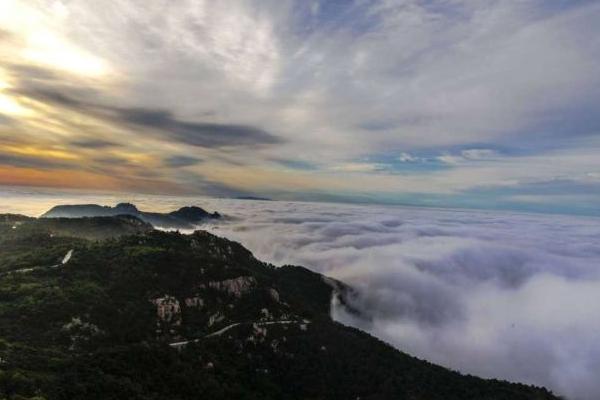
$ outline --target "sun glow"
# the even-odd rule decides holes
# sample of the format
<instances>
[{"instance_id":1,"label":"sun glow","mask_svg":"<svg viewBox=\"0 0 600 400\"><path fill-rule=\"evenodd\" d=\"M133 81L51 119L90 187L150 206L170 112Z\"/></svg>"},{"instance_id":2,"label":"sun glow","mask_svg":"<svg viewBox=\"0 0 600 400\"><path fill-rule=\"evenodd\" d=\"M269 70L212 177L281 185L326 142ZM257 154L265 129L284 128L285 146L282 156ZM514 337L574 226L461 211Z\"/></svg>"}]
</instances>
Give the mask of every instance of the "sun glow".
<instances>
[{"instance_id":1,"label":"sun glow","mask_svg":"<svg viewBox=\"0 0 600 400\"><path fill-rule=\"evenodd\" d=\"M63 12L56 12L56 7L51 11L56 18L52 19L45 13L35 9L21 2L8 0L2 0L0 4L0 26L9 33L10 37L8 50L15 49L15 45L20 47L18 54L25 60L31 63L52 68L79 75L91 77L99 77L109 73L109 68L107 62L65 38L64 30L61 24L62 18L68 16L68 11L63 7Z\"/></svg>"},{"instance_id":2,"label":"sun glow","mask_svg":"<svg viewBox=\"0 0 600 400\"><path fill-rule=\"evenodd\" d=\"M33 115L33 111L27 108L23 107L20 103L9 96L4 94L0 93L0 113L5 115L12 116L24 117Z\"/></svg>"},{"instance_id":3,"label":"sun glow","mask_svg":"<svg viewBox=\"0 0 600 400\"><path fill-rule=\"evenodd\" d=\"M27 46L22 52L22 56L29 61L69 72L92 77L98 77L104 75L108 72L107 64L101 59L81 50L62 40L50 32L42 30L36 30L28 34L27 41Z\"/></svg>"},{"instance_id":4,"label":"sun glow","mask_svg":"<svg viewBox=\"0 0 600 400\"><path fill-rule=\"evenodd\" d=\"M79 158L79 156L73 153L66 151L57 149L53 149L37 147L32 145L20 145L16 146L12 145L5 146L0 146L0 150L8 153L20 155L25 156L29 156L45 158L49 158L67 160L75 160Z\"/></svg>"},{"instance_id":5,"label":"sun glow","mask_svg":"<svg viewBox=\"0 0 600 400\"><path fill-rule=\"evenodd\" d=\"M7 89L11 87L9 83L8 83L6 79L3 75L1 69L0 72L0 91Z\"/></svg>"}]
</instances>

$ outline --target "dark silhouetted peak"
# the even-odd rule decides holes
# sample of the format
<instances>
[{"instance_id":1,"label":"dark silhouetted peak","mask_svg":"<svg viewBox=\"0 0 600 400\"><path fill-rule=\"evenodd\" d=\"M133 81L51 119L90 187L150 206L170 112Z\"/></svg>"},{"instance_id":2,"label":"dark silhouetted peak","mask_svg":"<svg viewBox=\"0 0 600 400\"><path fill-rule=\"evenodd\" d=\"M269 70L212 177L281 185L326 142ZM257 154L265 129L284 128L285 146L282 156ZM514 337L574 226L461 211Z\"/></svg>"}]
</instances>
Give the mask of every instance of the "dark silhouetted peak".
<instances>
[{"instance_id":1,"label":"dark silhouetted peak","mask_svg":"<svg viewBox=\"0 0 600 400\"><path fill-rule=\"evenodd\" d=\"M64 205L56 206L41 216L44 218L72 218L95 217L105 217L121 215L133 215L154 226L166 229L195 229L197 225L206 220L220 218L220 214L216 212L211 214L199 207L195 206L183 207L176 211L169 213L157 213L141 211L133 204L129 203L120 203L113 207L93 204L75 205Z\"/></svg>"},{"instance_id":2,"label":"dark silhouetted peak","mask_svg":"<svg viewBox=\"0 0 600 400\"><path fill-rule=\"evenodd\" d=\"M211 214L199 207L195 206L186 206L188 207L183 207L176 211L170 213L171 216L185 220L191 222L197 222L207 218L217 218L221 216L217 213Z\"/></svg>"},{"instance_id":3,"label":"dark silhouetted peak","mask_svg":"<svg viewBox=\"0 0 600 400\"><path fill-rule=\"evenodd\" d=\"M115 209L121 211L125 214L137 214L139 211L137 207L133 204L129 203L120 203L116 205Z\"/></svg>"},{"instance_id":4,"label":"dark silhouetted peak","mask_svg":"<svg viewBox=\"0 0 600 400\"><path fill-rule=\"evenodd\" d=\"M55 206L41 216L43 218L80 218L85 217L108 216L113 216L119 214L115 208L107 206L103 206L95 204L79 204L75 205L61 205Z\"/></svg>"}]
</instances>

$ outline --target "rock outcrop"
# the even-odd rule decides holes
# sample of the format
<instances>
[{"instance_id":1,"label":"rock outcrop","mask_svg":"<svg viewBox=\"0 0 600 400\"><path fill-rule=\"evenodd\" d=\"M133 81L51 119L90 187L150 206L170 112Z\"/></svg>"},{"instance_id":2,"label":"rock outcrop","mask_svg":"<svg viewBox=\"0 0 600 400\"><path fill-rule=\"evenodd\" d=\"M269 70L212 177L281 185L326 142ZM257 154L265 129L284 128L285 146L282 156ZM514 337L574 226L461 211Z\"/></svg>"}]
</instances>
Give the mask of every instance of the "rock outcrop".
<instances>
[{"instance_id":1,"label":"rock outcrop","mask_svg":"<svg viewBox=\"0 0 600 400\"><path fill-rule=\"evenodd\" d=\"M212 281L207 285L211 288L221 291L223 291L238 298L242 297L242 295L246 293L256 286L256 279L251 276L242 276L237 278L220 281Z\"/></svg>"}]
</instances>

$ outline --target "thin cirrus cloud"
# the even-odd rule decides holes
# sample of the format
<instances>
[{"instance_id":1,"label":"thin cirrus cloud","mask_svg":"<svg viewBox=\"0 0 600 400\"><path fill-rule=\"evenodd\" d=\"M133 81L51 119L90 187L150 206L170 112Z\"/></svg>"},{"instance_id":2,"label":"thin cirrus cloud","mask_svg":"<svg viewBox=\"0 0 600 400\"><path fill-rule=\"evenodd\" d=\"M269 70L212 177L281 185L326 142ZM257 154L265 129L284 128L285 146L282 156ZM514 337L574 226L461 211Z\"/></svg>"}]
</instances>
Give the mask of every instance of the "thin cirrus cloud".
<instances>
[{"instance_id":1,"label":"thin cirrus cloud","mask_svg":"<svg viewBox=\"0 0 600 400\"><path fill-rule=\"evenodd\" d=\"M106 157L128 158L133 165L144 162L172 187L193 188L190 179L275 198L324 200L340 194L358 200L367 190L373 202L440 197L440 203L455 204L471 192L486 189L514 209L528 208L533 198L521 203L511 189L553 181L596 184L600 164L587 154L598 150L600 121L592 106L600 101L600 45L590 38L598 35L599 4L592 1L551 3L538 0L520 2L422 1L236 1L224 3L206 1L156 2L114 1L97 10L87 2L7 0L0 7L0 141L17 138L28 146L78 154L83 161L95 157L93 149L107 152ZM136 177L98 166L115 185L125 190ZM181 166L159 161L180 156L200 158L203 164ZM19 173L11 181L26 185L33 171ZM566 203L554 196L560 212L569 211ZM28 169L44 172L34 161Z\"/></svg>"}]
</instances>

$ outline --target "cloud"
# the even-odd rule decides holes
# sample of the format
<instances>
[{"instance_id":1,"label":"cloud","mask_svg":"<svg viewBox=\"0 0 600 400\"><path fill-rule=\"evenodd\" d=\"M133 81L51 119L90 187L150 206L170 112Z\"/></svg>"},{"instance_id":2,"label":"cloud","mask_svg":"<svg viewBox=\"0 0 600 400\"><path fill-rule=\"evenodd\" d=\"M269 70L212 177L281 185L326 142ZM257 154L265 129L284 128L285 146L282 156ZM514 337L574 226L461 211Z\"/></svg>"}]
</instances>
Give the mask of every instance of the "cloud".
<instances>
[{"instance_id":1,"label":"cloud","mask_svg":"<svg viewBox=\"0 0 600 400\"><path fill-rule=\"evenodd\" d=\"M11 118L1 115L0 116L0 125L8 125L14 122Z\"/></svg>"},{"instance_id":2,"label":"cloud","mask_svg":"<svg viewBox=\"0 0 600 400\"><path fill-rule=\"evenodd\" d=\"M82 139L80 140L73 141L68 144L75 146L87 149L104 149L112 147L119 146L115 142L99 139Z\"/></svg>"},{"instance_id":3,"label":"cloud","mask_svg":"<svg viewBox=\"0 0 600 400\"><path fill-rule=\"evenodd\" d=\"M94 90L71 87L66 87L52 83L25 82L20 82L18 87L11 90L15 94L28 97L42 102L48 105L59 105L80 112L92 112L96 106L92 103L80 98L85 97L89 97L94 96ZM99 93L95 93L97 97Z\"/></svg>"},{"instance_id":4,"label":"cloud","mask_svg":"<svg viewBox=\"0 0 600 400\"><path fill-rule=\"evenodd\" d=\"M54 169L67 168L72 167L72 164L55 160L37 157L17 155L6 153L0 152L0 165L8 165L18 167L33 167L43 169Z\"/></svg>"},{"instance_id":5,"label":"cloud","mask_svg":"<svg viewBox=\"0 0 600 400\"><path fill-rule=\"evenodd\" d=\"M127 159L121 157L111 156L104 156L102 157L98 157L93 159L93 162L94 161L101 164L112 166L132 166Z\"/></svg>"},{"instance_id":6,"label":"cloud","mask_svg":"<svg viewBox=\"0 0 600 400\"><path fill-rule=\"evenodd\" d=\"M154 130L166 140L177 140L188 145L211 148L234 146L250 146L281 143L281 139L259 128L245 125L193 122L176 119L169 111L137 108L116 110L118 117L122 122Z\"/></svg>"},{"instance_id":7,"label":"cloud","mask_svg":"<svg viewBox=\"0 0 600 400\"><path fill-rule=\"evenodd\" d=\"M203 162L203 160L198 158L180 155L178 156L173 156L169 157L164 160L164 164L169 167L174 168L178 168L191 166L199 164Z\"/></svg>"},{"instance_id":8,"label":"cloud","mask_svg":"<svg viewBox=\"0 0 600 400\"><path fill-rule=\"evenodd\" d=\"M318 168L316 164L302 160L296 160L292 159L290 160L277 158L273 158L272 161L283 166L287 168L299 170L317 170Z\"/></svg>"},{"instance_id":9,"label":"cloud","mask_svg":"<svg viewBox=\"0 0 600 400\"><path fill-rule=\"evenodd\" d=\"M398 157L398 161L405 163L410 163L424 161L420 158L412 155L412 154L404 152L402 152Z\"/></svg>"},{"instance_id":10,"label":"cloud","mask_svg":"<svg viewBox=\"0 0 600 400\"><path fill-rule=\"evenodd\" d=\"M384 165L376 163L358 162L347 162L332 166L332 170L335 171L355 173L357 172L360 173L382 171L380 170L386 169Z\"/></svg>"},{"instance_id":11,"label":"cloud","mask_svg":"<svg viewBox=\"0 0 600 400\"><path fill-rule=\"evenodd\" d=\"M495 150L492 149L474 148L472 149L466 149L461 151L459 155L454 155L446 153L436 158L440 161L449 164L458 164L463 162L476 161L490 161L498 159L503 156Z\"/></svg>"},{"instance_id":12,"label":"cloud","mask_svg":"<svg viewBox=\"0 0 600 400\"><path fill-rule=\"evenodd\" d=\"M17 93L42 101L47 104L58 105L80 113L94 116L115 124L128 126L134 129L144 128L146 133L151 132L157 137L167 141L176 141L193 146L211 148L216 148L232 146L241 146L250 147L262 145L282 143L281 139L259 128L246 125L197 122L183 120L175 117L172 112L162 109L131 108L97 103L90 100L95 91L88 89L51 87L45 84L41 86L28 84L27 87L15 89ZM90 143L90 141L83 140L79 143Z\"/></svg>"},{"instance_id":13,"label":"cloud","mask_svg":"<svg viewBox=\"0 0 600 400\"><path fill-rule=\"evenodd\" d=\"M499 153L494 150L490 149L466 149L461 152L461 154L465 159L470 160L487 160L495 158L499 156Z\"/></svg>"}]
</instances>

